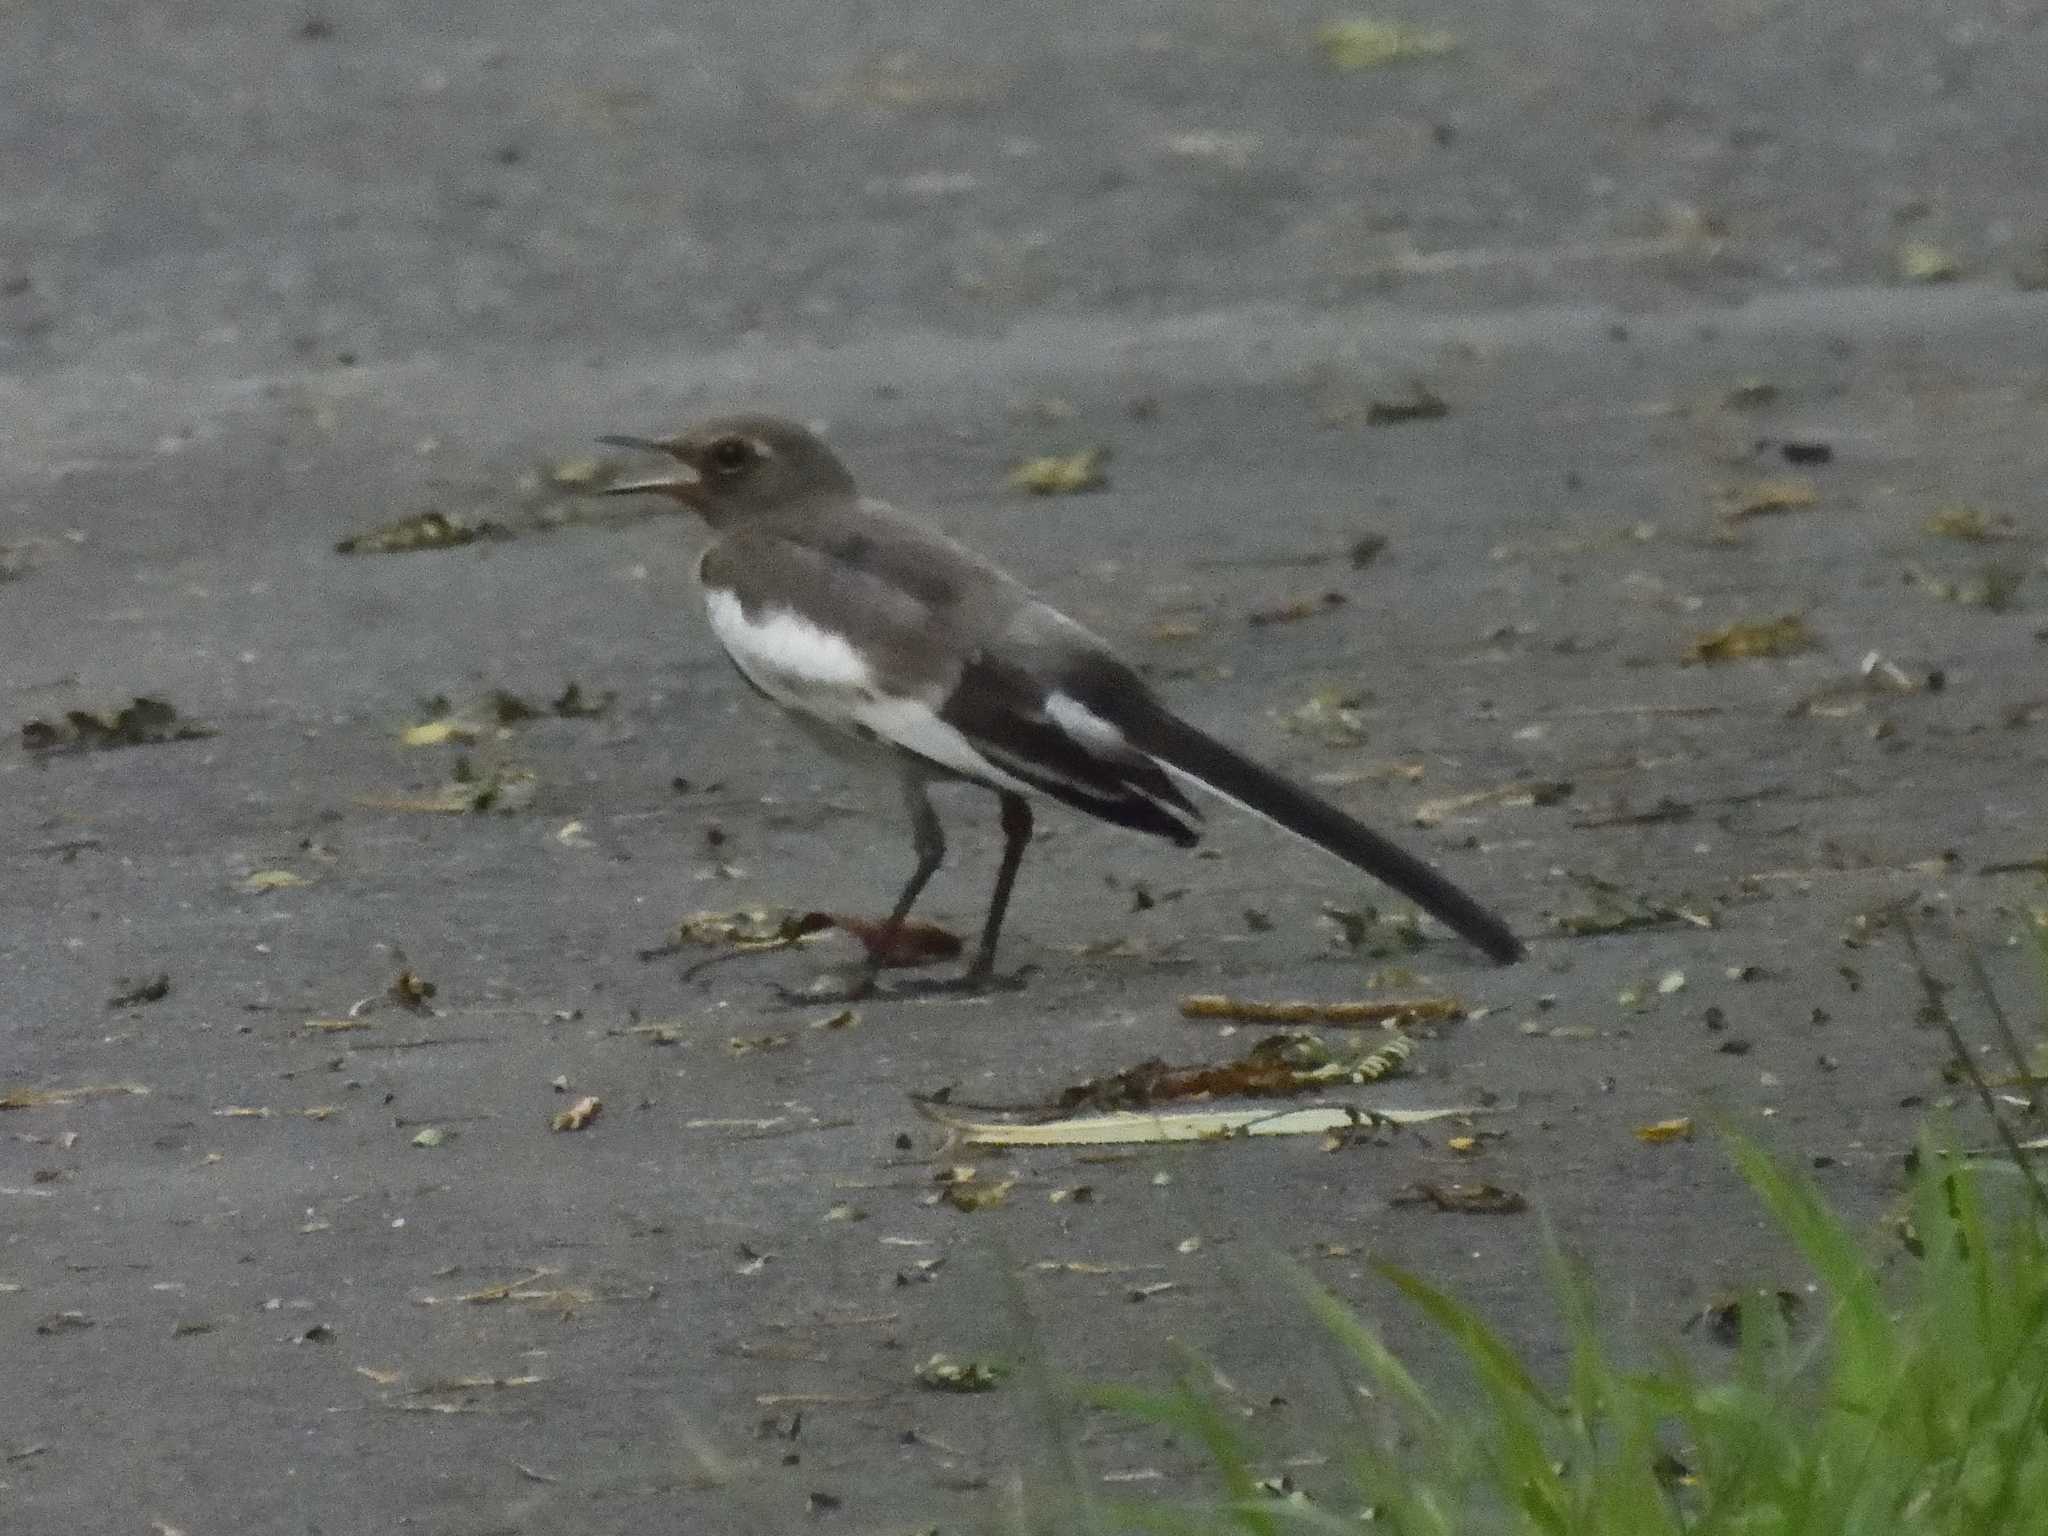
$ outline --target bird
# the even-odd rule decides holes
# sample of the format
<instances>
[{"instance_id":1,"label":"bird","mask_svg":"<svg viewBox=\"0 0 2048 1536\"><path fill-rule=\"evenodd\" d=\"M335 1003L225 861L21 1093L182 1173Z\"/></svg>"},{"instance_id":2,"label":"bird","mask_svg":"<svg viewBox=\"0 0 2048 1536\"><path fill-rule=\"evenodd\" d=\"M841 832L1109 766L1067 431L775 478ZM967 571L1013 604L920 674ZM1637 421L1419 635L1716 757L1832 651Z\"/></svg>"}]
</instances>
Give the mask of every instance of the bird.
<instances>
[{"instance_id":1,"label":"bird","mask_svg":"<svg viewBox=\"0 0 2048 1536\"><path fill-rule=\"evenodd\" d=\"M605 434L600 443L661 457L658 470L612 480L603 494L665 496L701 517L713 536L694 567L712 630L746 686L791 714L834 751L892 767L908 811L915 864L847 997L868 996L915 903L946 857L946 833L928 792L932 784L963 781L995 793L1004 845L977 946L963 974L942 986L970 992L1017 983L996 973L996 951L1015 882L1034 829L1033 802L1048 801L1190 848L1200 839L1204 818L1191 792L1203 792L1271 822L1401 893L1502 965L1524 957L1524 947L1507 923L1425 862L1334 806L1184 720L1107 643L973 550L906 512L863 495L842 459L808 426L766 414L734 414L705 421L668 437Z\"/></svg>"}]
</instances>

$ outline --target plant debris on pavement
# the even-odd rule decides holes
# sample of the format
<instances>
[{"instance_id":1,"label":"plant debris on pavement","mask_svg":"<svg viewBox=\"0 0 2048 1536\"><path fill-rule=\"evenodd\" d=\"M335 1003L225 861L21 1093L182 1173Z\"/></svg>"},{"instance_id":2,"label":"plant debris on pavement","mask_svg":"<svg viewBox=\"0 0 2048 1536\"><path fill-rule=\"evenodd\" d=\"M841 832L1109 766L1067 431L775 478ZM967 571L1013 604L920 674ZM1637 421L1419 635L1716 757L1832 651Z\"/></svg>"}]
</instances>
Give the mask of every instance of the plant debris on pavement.
<instances>
[{"instance_id":1,"label":"plant debris on pavement","mask_svg":"<svg viewBox=\"0 0 2048 1536\"><path fill-rule=\"evenodd\" d=\"M20 737L25 750L35 753L56 753L114 749L204 739L218 734L213 726L180 717L174 706L160 699L138 695L127 705L110 712L71 710L56 720L32 719L23 724Z\"/></svg>"}]
</instances>

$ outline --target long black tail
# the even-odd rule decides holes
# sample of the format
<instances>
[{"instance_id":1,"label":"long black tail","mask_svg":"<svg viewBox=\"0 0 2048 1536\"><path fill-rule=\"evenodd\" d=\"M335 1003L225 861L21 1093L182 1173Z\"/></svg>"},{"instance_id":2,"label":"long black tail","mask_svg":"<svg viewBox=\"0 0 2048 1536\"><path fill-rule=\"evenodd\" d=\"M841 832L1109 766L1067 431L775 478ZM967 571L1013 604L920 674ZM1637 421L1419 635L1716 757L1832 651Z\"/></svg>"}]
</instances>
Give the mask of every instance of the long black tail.
<instances>
[{"instance_id":1,"label":"long black tail","mask_svg":"<svg viewBox=\"0 0 2048 1536\"><path fill-rule=\"evenodd\" d=\"M1210 791L1276 823L1396 890L1467 939L1501 965L1524 957L1524 947L1503 920L1421 860L1338 809L1215 740L1155 704L1148 708L1120 711L1118 723L1133 746L1195 780Z\"/></svg>"}]
</instances>

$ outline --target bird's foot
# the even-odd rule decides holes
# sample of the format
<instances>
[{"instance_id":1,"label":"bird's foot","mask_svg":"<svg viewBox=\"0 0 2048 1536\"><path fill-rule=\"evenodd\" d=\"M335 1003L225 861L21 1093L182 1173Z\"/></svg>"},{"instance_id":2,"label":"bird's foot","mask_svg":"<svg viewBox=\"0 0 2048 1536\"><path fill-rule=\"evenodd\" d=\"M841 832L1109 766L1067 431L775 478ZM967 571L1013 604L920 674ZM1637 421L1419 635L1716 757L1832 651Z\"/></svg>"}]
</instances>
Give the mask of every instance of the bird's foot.
<instances>
[{"instance_id":1,"label":"bird's foot","mask_svg":"<svg viewBox=\"0 0 2048 1536\"><path fill-rule=\"evenodd\" d=\"M887 995L909 999L955 996L973 996L1022 990L1035 967L1026 965L1013 972L1005 974L996 972L993 967L976 966L959 976L950 978L922 978L908 979L890 989Z\"/></svg>"}]
</instances>

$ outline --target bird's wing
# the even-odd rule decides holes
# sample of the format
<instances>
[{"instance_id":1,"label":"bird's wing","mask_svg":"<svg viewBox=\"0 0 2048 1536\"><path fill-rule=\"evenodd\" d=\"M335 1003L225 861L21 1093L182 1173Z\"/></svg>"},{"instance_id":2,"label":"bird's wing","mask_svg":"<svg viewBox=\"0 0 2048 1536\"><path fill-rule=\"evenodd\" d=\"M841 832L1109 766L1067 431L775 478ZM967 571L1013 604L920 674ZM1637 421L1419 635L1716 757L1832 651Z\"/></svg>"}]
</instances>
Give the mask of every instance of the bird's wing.
<instances>
[{"instance_id":1,"label":"bird's wing","mask_svg":"<svg viewBox=\"0 0 2048 1536\"><path fill-rule=\"evenodd\" d=\"M709 549L698 567L714 632L748 683L779 704L854 735L896 747L931 766L996 788L1044 794L1101 818L1188 844L1197 841L1199 814L1171 777L1062 686L1062 677L1078 663L1109 667L1142 692L1143 685L1096 640L991 567L940 537L890 518L844 519L824 539L761 529L738 532Z\"/></svg>"},{"instance_id":2,"label":"bird's wing","mask_svg":"<svg viewBox=\"0 0 2048 1536\"><path fill-rule=\"evenodd\" d=\"M997 645L976 652L938 713L941 721L955 729L993 767L1020 784L1110 822L1169 838L1184 847L1199 841L1200 812L1155 760L1128 744L1119 730L1065 688L1061 669L1034 666L1032 652ZM1122 671L1121 665L1102 651L1099 659ZM1129 683L1142 687L1133 673Z\"/></svg>"}]
</instances>

